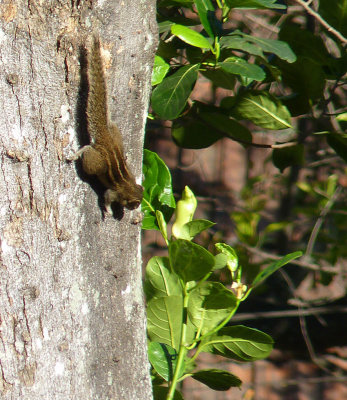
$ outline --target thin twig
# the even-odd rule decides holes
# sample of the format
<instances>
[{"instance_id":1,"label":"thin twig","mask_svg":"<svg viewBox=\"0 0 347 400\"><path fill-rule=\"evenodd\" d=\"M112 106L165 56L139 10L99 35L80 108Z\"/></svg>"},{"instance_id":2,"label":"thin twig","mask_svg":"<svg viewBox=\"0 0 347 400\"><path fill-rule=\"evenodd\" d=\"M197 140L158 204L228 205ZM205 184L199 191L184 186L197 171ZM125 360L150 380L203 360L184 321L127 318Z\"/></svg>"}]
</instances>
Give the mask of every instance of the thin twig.
<instances>
[{"instance_id":1,"label":"thin twig","mask_svg":"<svg viewBox=\"0 0 347 400\"><path fill-rule=\"evenodd\" d=\"M300 325L301 332L307 347L310 356L312 361L319 367L325 371L330 372L322 363L322 361L317 357L308 332L304 313L305 311L303 307L299 305L298 308L298 314ZM299 300L296 294L294 284L288 274L281 268L280 272L283 278L287 283L292 294L296 300Z\"/></svg>"},{"instance_id":2,"label":"thin twig","mask_svg":"<svg viewBox=\"0 0 347 400\"><path fill-rule=\"evenodd\" d=\"M272 32L270 33L276 33L276 35L279 31L279 28L276 26L271 25L266 22L261 18L259 18L251 14L247 15L246 13L244 16L244 18L249 20L262 27L270 31Z\"/></svg>"},{"instance_id":3,"label":"thin twig","mask_svg":"<svg viewBox=\"0 0 347 400\"><path fill-rule=\"evenodd\" d=\"M334 267L322 266L304 261L298 260L291 260L290 263L293 264L315 271L322 271L327 272L333 274L337 274L341 271L339 267ZM253 247L243 244L243 248L244 247L248 250L260 256L265 259L277 260L281 259L281 257L270 253L265 252L257 248Z\"/></svg>"},{"instance_id":4,"label":"thin twig","mask_svg":"<svg viewBox=\"0 0 347 400\"><path fill-rule=\"evenodd\" d=\"M347 314L347 306L331 306L329 307L314 307L301 309L289 310L283 310L264 312L243 313L235 314L232 319L233 322L239 321L252 320L264 319L279 318L283 318L305 316L313 316L325 314L332 314L336 313Z\"/></svg>"},{"instance_id":5,"label":"thin twig","mask_svg":"<svg viewBox=\"0 0 347 400\"><path fill-rule=\"evenodd\" d=\"M286 380L273 382L274 386L277 387L283 388L284 387L293 386L297 386L300 384L314 384L318 385L324 383L338 382L342 382L345 383L347 378L347 376L324 376L326 377L321 376L321 377L300 378L299 380L294 379L290 379ZM268 385L268 383L263 381L262 385Z\"/></svg>"},{"instance_id":6,"label":"thin twig","mask_svg":"<svg viewBox=\"0 0 347 400\"><path fill-rule=\"evenodd\" d=\"M312 168L319 167L325 164L327 164L331 165L332 163L340 160L340 157L338 156L334 156L320 160L312 162L307 165L308 168Z\"/></svg>"},{"instance_id":7,"label":"thin twig","mask_svg":"<svg viewBox=\"0 0 347 400\"><path fill-rule=\"evenodd\" d=\"M329 24L316 12L311 8L309 7L309 3L302 0L293 0L305 8L306 11L310 14L323 26L331 33L341 41L342 43L347 44L347 40L340 32L335 29Z\"/></svg>"},{"instance_id":8,"label":"thin twig","mask_svg":"<svg viewBox=\"0 0 347 400\"><path fill-rule=\"evenodd\" d=\"M323 223L324 219L342 191L342 187L340 185L335 191L322 210L312 230L306 249L305 253L304 258L308 258L311 254L313 250L314 245L320 229Z\"/></svg>"}]
</instances>

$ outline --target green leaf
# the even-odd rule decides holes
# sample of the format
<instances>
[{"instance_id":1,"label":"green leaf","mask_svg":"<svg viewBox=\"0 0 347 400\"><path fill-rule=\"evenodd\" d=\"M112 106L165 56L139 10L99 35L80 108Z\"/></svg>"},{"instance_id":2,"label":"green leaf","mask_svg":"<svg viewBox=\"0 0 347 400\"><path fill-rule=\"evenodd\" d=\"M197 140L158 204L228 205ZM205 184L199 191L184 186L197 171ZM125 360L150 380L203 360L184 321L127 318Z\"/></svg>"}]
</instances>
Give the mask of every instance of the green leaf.
<instances>
[{"instance_id":1,"label":"green leaf","mask_svg":"<svg viewBox=\"0 0 347 400\"><path fill-rule=\"evenodd\" d=\"M145 149L144 152L143 166L144 182L143 180L144 194L142 204L142 211L144 215L142 226L143 229L154 229L159 230L158 224L156 218L156 211L158 210L162 212L165 218L166 222L168 222L174 212L175 204L175 200L172 191L172 185L170 172L165 164L156 153L150 151Z\"/></svg>"},{"instance_id":2,"label":"green leaf","mask_svg":"<svg viewBox=\"0 0 347 400\"><path fill-rule=\"evenodd\" d=\"M343 135L336 133L329 133L327 136L327 142L332 149L345 161L347 162L347 135Z\"/></svg>"},{"instance_id":3,"label":"green leaf","mask_svg":"<svg viewBox=\"0 0 347 400\"><path fill-rule=\"evenodd\" d=\"M154 400L165 400L167 397L170 388L168 387L153 385L153 396ZM176 390L174 394L173 400L184 400L182 394Z\"/></svg>"},{"instance_id":4,"label":"green leaf","mask_svg":"<svg viewBox=\"0 0 347 400\"><path fill-rule=\"evenodd\" d=\"M231 139L238 140L244 143L252 143L252 137L250 131L242 124L226 115L224 110L218 107L207 106L196 101L188 114L178 120L174 121L172 129L172 136L177 145L186 148L204 148L209 146L218 140L224 137L228 137Z\"/></svg>"},{"instance_id":5,"label":"green leaf","mask_svg":"<svg viewBox=\"0 0 347 400\"><path fill-rule=\"evenodd\" d=\"M255 287L262 283L262 282L279 269L293 260L297 258L302 256L302 252L301 251L297 251L289 254L276 261L272 263L259 273L258 274L254 279L251 286Z\"/></svg>"},{"instance_id":6,"label":"green leaf","mask_svg":"<svg viewBox=\"0 0 347 400\"><path fill-rule=\"evenodd\" d=\"M151 340L169 345L178 351L180 343L181 334L181 330L183 322L183 300L181 296L168 296L166 297L154 298L147 303L147 326L148 334Z\"/></svg>"},{"instance_id":7,"label":"green leaf","mask_svg":"<svg viewBox=\"0 0 347 400\"><path fill-rule=\"evenodd\" d=\"M215 334L210 336L203 340L201 345L203 349L202 351L207 351L211 353L221 355L225 357L239 361L253 361L265 358L271 353L273 346L273 339L268 335L256 329L250 328L240 325L222 328Z\"/></svg>"},{"instance_id":8,"label":"green leaf","mask_svg":"<svg viewBox=\"0 0 347 400\"><path fill-rule=\"evenodd\" d=\"M150 362L157 373L163 378L167 381L172 380L173 374L175 370L177 362L177 354L176 350L169 346L162 343L154 342L150 342L148 346L148 357Z\"/></svg>"},{"instance_id":9,"label":"green leaf","mask_svg":"<svg viewBox=\"0 0 347 400\"><path fill-rule=\"evenodd\" d=\"M162 57L163 59L170 60L170 59L178 56L179 48L178 44L178 40L174 41L164 42L166 41L160 41L159 44L156 54L158 56Z\"/></svg>"},{"instance_id":10,"label":"green leaf","mask_svg":"<svg viewBox=\"0 0 347 400\"><path fill-rule=\"evenodd\" d=\"M182 296L182 289L177 275L172 272L170 266L169 259L166 257L160 257L156 256L151 258L147 264L146 269L145 281L144 285L144 289L146 296L148 302L153 298L165 297L170 296Z\"/></svg>"},{"instance_id":11,"label":"green leaf","mask_svg":"<svg viewBox=\"0 0 347 400\"><path fill-rule=\"evenodd\" d=\"M185 51L186 55L187 61L189 61L189 64L198 64L202 62L205 58L204 51L200 48L195 47L191 46L188 46Z\"/></svg>"},{"instance_id":12,"label":"green leaf","mask_svg":"<svg viewBox=\"0 0 347 400\"><path fill-rule=\"evenodd\" d=\"M172 136L177 145L186 148L204 148L209 146L221 138L226 137L248 143L252 143L252 137L250 131L244 126L224 113L225 111L217 107L203 105L203 103L195 102L189 113L185 116L174 122L172 129Z\"/></svg>"},{"instance_id":13,"label":"green leaf","mask_svg":"<svg viewBox=\"0 0 347 400\"><path fill-rule=\"evenodd\" d=\"M194 0L195 5L201 22L205 29L205 30L210 37L213 38L215 37L217 21L215 15L215 10L211 0Z\"/></svg>"},{"instance_id":14,"label":"green leaf","mask_svg":"<svg viewBox=\"0 0 347 400\"><path fill-rule=\"evenodd\" d=\"M201 246L186 240L179 239L169 244L169 255L171 267L183 280L185 282L200 280L211 271L214 266L214 259L213 255Z\"/></svg>"},{"instance_id":15,"label":"green leaf","mask_svg":"<svg viewBox=\"0 0 347 400\"><path fill-rule=\"evenodd\" d=\"M218 251L223 254L227 256L227 264L229 269L233 272L237 271L238 265L238 258L236 253L234 249L230 246L224 243L216 243L215 246Z\"/></svg>"},{"instance_id":16,"label":"green leaf","mask_svg":"<svg viewBox=\"0 0 347 400\"><path fill-rule=\"evenodd\" d=\"M196 336L196 328L194 324L193 324L188 315L187 322L187 327L185 336L185 340L183 344L185 346L190 346L194 340Z\"/></svg>"},{"instance_id":17,"label":"green leaf","mask_svg":"<svg viewBox=\"0 0 347 400\"><path fill-rule=\"evenodd\" d=\"M272 157L274 165L283 172L285 168L292 166L298 166L303 165L304 161L304 144L299 144L293 146L281 148L274 149L272 153Z\"/></svg>"},{"instance_id":18,"label":"green leaf","mask_svg":"<svg viewBox=\"0 0 347 400\"><path fill-rule=\"evenodd\" d=\"M154 90L151 97L152 107L155 113L162 119L168 120L177 118L181 112L183 110L195 84L198 74L199 64L195 64L193 65L187 65L180 68L172 75L164 79Z\"/></svg>"},{"instance_id":19,"label":"green leaf","mask_svg":"<svg viewBox=\"0 0 347 400\"><path fill-rule=\"evenodd\" d=\"M258 230L257 228L260 220L260 216L258 212L253 212L250 211L246 212L232 212L232 218L235 223L236 227L236 233L238 237L241 242L245 242L250 245L255 245L258 240Z\"/></svg>"},{"instance_id":20,"label":"green leaf","mask_svg":"<svg viewBox=\"0 0 347 400\"><path fill-rule=\"evenodd\" d=\"M225 0L229 7L232 8L237 8L258 9L284 9L288 8L285 5L276 3L276 0Z\"/></svg>"},{"instance_id":21,"label":"green leaf","mask_svg":"<svg viewBox=\"0 0 347 400\"><path fill-rule=\"evenodd\" d=\"M197 219L184 224L180 229L180 234L179 238L181 239L192 240L195 236L214 225L216 224L212 222L207 220L201 219Z\"/></svg>"},{"instance_id":22,"label":"green leaf","mask_svg":"<svg viewBox=\"0 0 347 400\"><path fill-rule=\"evenodd\" d=\"M235 85L236 79L235 75L227 72L219 68L217 69L213 68L215 69L210 69L203 71L201 71L201 74L211 81L215 86L220 87L231 90L233 90Z\"/></svg>"},{"instance_id":23,"label":"green leaf","mask_svg":"<svg viewBox=\"0 0 347 400\"><path fill-rule=\"evenodd\" d=\"M277 64L281 70L283 82L290 87L297 96L297 98L292 99L294 108L298 107L296 103L300 102L299 112L307 112L311 108L313 103L320 100L323 96L325 85L325 74L323 68L314 61L305 57L298 57L298 60L294 64L289 64L278 60ZM297 112L296 115L300 115Z\"/></svg>"},{"instance_id":24,"label":"green leaf","mask_svg":"<svg viewBox=\"0 0 347 400\"><path fill-rule=\"evenodd\" d=\"M169 70L171 66L167 63L166 63L164 59L158 56L155 56L154 64L153 68L152 77L152 86L159 84L162 81Z\"/></svg>"},{"instance_id":25,"label":"green leaf","mask_svg":"<svg viewBox=\"0 0 347 400\"><path fill-rule=\"evenodd\" d=\"M278 99L266 92L254 92L248 92L243 95L241 95L233 110L242 119L246 119L250 120L259 126L269 129L278 130L292 127L290 114L288 110Z\"/></svg>"},{"instance_id":26,"label":"green leaf","mask_svg":"<svg viewBox=\"0 0 347 400\"><path fill-rule=\"evenodd\" d=\"M345 113L342 113L336 116L336 120L339 121L347 122L347 112L343 112Z\"/></svg>"},{"instance_id":27,"label":"green leaf","mask_svg":"<svg viewBox=\"0 0 347 400\"><path fill-rule=\"evenodd\" d=\"M296 56L287 43L282 41L271 39L266 39L248 35L238 30L230 34L221 38L221 44L223 47L230 48L242 51L265 58L264 53L269 53L274 54L280 58L290 63L294 62L296 60Z\"/></svg>"},{"instance_id":28,"label":"green leaf","mask_svg":"<svg viewBox=\"0 0 347 400\"><path fill-rule=\"evenodd\" d=\"M207 127L205 123L197 120L189 115L174 121L172 128L172 137L175 143L180 147L190 149L199 149L208 147L214 143L218 140L224 137L225 135L219 132L214 132L211 128Z\"/></svg>"},{"instance_id":29,"label":"green leaf","mask_svg":"<svg viewBox=\"0 0 347 400\"><path fill-rule=\"evenodd\" d=\"M259 47L254 44L249 42L248 40L244 38L234 34L230 34L230 35L223 36L220 41L221 46L225 48L228 48L238 50L249 53L250 54L259 56L263 58L265 58L263 51Z\"/></svg>"},{"instance_id":30,"label":"green leaf","mask_svg":"<svg viewBox=\"0 0 347 400\"><path fill-rule=\"evenodd\" d=\"M249 35L242 33L243 37L245 38L250 42L252 42L260 48L261 48L263 52L269 53L273 53L281 59L286 61L292 63L296 61L296 56L290 47L287 43L279 40L259 38L259 37Z\"/></svg>"},{"instance_id":31,"label":"green leaf","mask_svg":"<svg viewBox=\"0 0 347 400\"><path fill-rule=\"evenodd\" d=\"M298 57L303 57L308 58L312 60L321 65L325 65L330 64L332 58L327 50L322 38L322 37L315 34L307 29L303 29L299 26L295 24L287 22L281 26L279 34L279 38L284 41L288 43Z\"/></svg>"},{"instance_id":32,"label":"green leaf","mask_svg":"<svg viewBox=\"0 0 347 400\"><path fill-rule=\"evenodd\" d=\"M266 228L262 231L266 234L268 234L276 231L283 230L291 224L290 222L283 221L281 222L270 223L268 226L267 224Z\"/></svg>"},{"instance_id":33,"label":"green leaf","mask_svg":"<svg viewBox=\"0 0 347 400\"><path fill-rule=\"evenodd\" d=\"M206 111L201 113L201 118L209 125L211 130L216 129L219 131L224 133L226 137L248 143L252 144L252 137L250 131L243 125L237 121L224 114L221 110L216 109L215 113Z\"/></svg>"},{"instance_id":34,"label":"green leaf","mask_svg":"<svg viewBox=\"0 0 347 400\"><path fill-rule=\"evenodd\" d=\"M171 26L171 33L178 37L183 41L193 46L206 49L211 49L212 51L212 47L209 41L202 35L196 31L182 25L176 24Z\"/></svg>"},{"instance_id":35,"label":"green leaf","mask_svg":"<svg viewBox=\"0 0 347 400\"><path fill-rule=\"evenodd\" d=\"M231 291L227 289L219 282L204 282L191 292L189 299L188 310L188 314L192 322L203 335L211 331L220 323L230 315L237 305L237 300L235 296Z\"/></svg>"},{"instance_id":36,"label":"green leaf","mask_svg":"<svg viewBox=\"0 0 347 400\"><path fill-rule=\"evenodd\" d=\"M262 68L257 65L248 63L247 61L241 58L237 57L230 57L223 61L224 62L219 62L217 65L227 72L230 73L240 75L244 77L258 81L262 81L265 79L266 75Z\"/></svg>"},{"instance_id":37,"label":"green leaf","mask_svg":"<svg viewBox=\"0 0 347 400\"><path fill-rule=\"evenodd\" d=\"M319 7L318 12L322 18L340 32L343 36L347 36L347 0L334 0L333 2L330 0L319 0ZM333 40L336 40L335 36Z\"/></svg>"},{"instance_id":38,"label":"green leaf","mask_svg":"<svg viewBox=\"0 0 347 400\"><path fill-rule=\"evenodd\" d=\"M233 387L241 387L242 381L238 377L232 374L227 371L215 369L208 369L202 370L196 372L191 375L191 377L206 385L212 389L220 391L225 391Z\"/></svg>"},{"instance_id":39,"label":"green leaf","mask_svg":"<svg viewBox=\"0 0 347 400\"><path fill-rule=\"evenodd\" d=\"M237 97L235 96L225 96L221 101L220 106L223 111L232 109L235 105L237 100Z\"/></svg>"},{"instance_id":40,"label":"green leaf","mask_svg":"<svg viewBox=\"0 0 347 400\"><path fill-rule=\"evenodd\" d=\"M169 20L165 20L161 21L158 21L158 33L160 34L169 30L170 30L172 25L175 24L173 21Z\"/></svg>"},{"instance_id":41,"label":"green leaf","mask_svg":"<svg viewBox=\"0 0 347 400\"><path fill-rule=\"evenodd\" d=\"M220 253L216 255L215 256L215 266L213 267L213 271L224 268L227 264L228 258L225 254Z\"/></svg>"}]
</instances>

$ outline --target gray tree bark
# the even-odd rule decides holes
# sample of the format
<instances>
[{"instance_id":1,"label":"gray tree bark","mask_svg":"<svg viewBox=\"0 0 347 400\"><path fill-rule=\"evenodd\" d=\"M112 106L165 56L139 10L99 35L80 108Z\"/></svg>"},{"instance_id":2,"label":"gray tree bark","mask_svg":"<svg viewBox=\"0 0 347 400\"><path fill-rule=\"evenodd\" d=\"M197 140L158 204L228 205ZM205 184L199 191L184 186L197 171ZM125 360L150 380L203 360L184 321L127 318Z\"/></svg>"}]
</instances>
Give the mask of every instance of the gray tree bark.
<instances>
[{"instance_id":1,"label":"gray tree bark","mask_svg":"<svg viewBox=\"0 0 347 400\"><path fill-rule=\"evenodd\" d=\"M98 32L105 52L109 110L123 135L128 164L139 180L141 176L143 134L150 90L151 71L156 42L155 0L43 1L8 1L0 2L0 192L0 233L1 237L0 260L0 398L5 399L37 400L84 399L148 400L152 398L146 347L145 315L141 281L140 224L135 224L138 211L118 210L117 218L102 215L100 186L80 173L79 164L65 161L86 142L85 130L83 74L81 70L84 55L83 43L94 32Z\"/></svg>"}]
</instances>

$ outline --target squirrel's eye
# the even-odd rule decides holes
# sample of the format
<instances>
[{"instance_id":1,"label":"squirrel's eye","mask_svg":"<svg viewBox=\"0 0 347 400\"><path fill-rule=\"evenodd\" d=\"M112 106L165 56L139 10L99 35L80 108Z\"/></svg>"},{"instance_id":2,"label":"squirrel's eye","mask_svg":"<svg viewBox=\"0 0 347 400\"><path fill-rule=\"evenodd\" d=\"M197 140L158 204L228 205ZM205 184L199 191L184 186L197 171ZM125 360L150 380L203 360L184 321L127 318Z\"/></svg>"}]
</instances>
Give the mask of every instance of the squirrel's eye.
<instances>
[{"instance_id":1,"label":"squirrel's eye","mask_svg":"<svg viewBox=\"0 0 347 400\"><path fill-rule=\"evenodd\" d=\"M131 210L135 209L139 207L140 203L138 200L134 200L136 201L131 201L127 203L126 207L130 210Z\"/></svg>"}]
</instances>

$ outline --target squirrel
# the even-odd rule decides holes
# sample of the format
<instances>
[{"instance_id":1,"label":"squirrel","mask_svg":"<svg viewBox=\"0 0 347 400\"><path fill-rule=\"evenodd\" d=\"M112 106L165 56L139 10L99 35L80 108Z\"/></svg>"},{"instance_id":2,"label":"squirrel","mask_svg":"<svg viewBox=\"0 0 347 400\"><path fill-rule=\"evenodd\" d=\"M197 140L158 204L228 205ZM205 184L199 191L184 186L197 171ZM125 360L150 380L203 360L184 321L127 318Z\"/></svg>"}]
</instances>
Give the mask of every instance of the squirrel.
<instances>
[{"instance_id":1,"label":"squirrel","mask_svg":"<svg viewBox=\"0 0 347 400\"><path fill-rule=\"evenodd\" d=\"M121 135L115 123L108 118L107 95L106 86L100 47L100 41L98 36L94 34L92 45L88 55L88 79L89 87L86 111L88 132L91 140L91 144L83 147L76 153L74 160L82 156L82 162L83 170L89 175L96 175L101 182L107 189L104 194L105 208L108 213L112 214L111 203L116 202L130 210L138 208L141 203L143 195L143 187L136 183L135 179L128 167L125 159Z\"/></svg>"}]
</instances>

